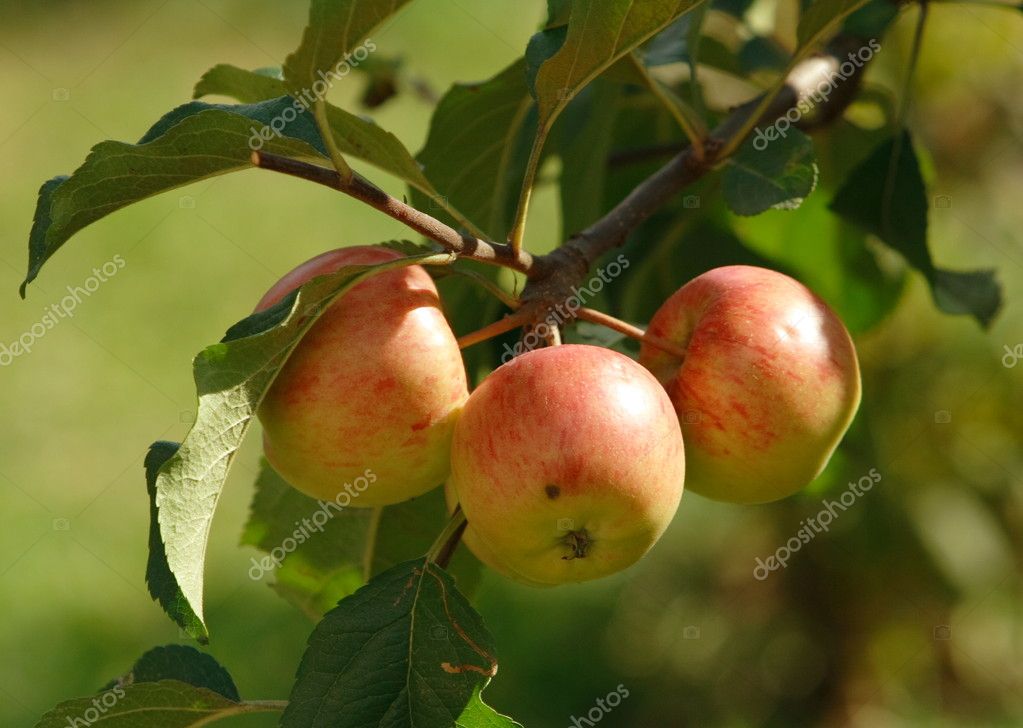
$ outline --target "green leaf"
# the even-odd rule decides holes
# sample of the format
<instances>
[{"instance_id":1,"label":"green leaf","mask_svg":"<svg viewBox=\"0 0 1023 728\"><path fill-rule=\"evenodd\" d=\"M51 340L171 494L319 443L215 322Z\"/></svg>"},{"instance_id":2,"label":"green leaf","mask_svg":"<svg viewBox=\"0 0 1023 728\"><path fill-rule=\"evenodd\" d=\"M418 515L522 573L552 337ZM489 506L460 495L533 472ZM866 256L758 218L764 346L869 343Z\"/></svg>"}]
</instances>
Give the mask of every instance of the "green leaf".
<instances>
[{"instance_id":1,"label":"green leaf","mask_svg":"<svg viewBox=\"0 0 1023 728\"><path fill-rule=\"evenodd\" d=\"M481 689L477 688L465 709L455 721L456 728L523 728L520 724L509 717L499 713L482 701Z\"/></svg>"},{"instance_id":2,"label":"green leaf","mask_svg":"<svg viewBox=\"0 0 1023 728\"><path fill-rule=\"evenodd\" d=\"M833 211L877 237L904 257L908 263L922 273L930 285L934 301L940 310L950 314L970 314L985 328L991 323L1002 304L1001 290L991 270L960 272L939 269L934 265L927 243L927 222L928 206L925 186L909 132L905 130L900 134L881 143L868 158L853 170L830 204Z\"/></svg>"},{"instance_id":3,"label":"green leaf","mask_svg":"<svg viewBox=\"0 0 1023 728\"><path fill-rule=\"evenodd\" d=\"M562 44L545 43L541 50L552 53L538 66L533 90L538 103L540 128L545 132L549 130L553 121L577 93L604 70L687 11L699 4L703 0L646 0L642 2L609 3L598 0L573 0L566 36Z\"/></svg>"},{"instance_id":4,"label":"green leaf","mask_svg":"<svg viewBox=\"0 0 1023 728\"><path fill-rule=\"evenodd\" d=\"M559 131L559 152L562 162L562 173L559 180L562 218L562 239L566 238L598 219L604 211L604 193L607 174L607 160L612 144L614 127L619 111L618 103L622 88L614 84L598 80L568 108Z\"/></svg>"},{"instance_id":5,"label":"green leaf","mask_svg":"<svg viewBox=\"0 0 1023 728\"><path fill-rule=\"evenodd\" d=\"M814 147L811 138L799 130L789 129L785 135L771 141L759 135L747 141L727 163L723 181L723 195L730 208L737 214L746 216L758 214L769 209L796 209L815 187L818 173L814 155Z\"/></svg>"},{"instance_id":6,"label":"green leaf","mask_svg":"<svg viewBox=\"0 0 1023 728\"><path fill-rule=\"evenodd\" d=\"M149 552L146 574L146 581L151 595L163 608L173 621L190 636L205 644L208 640L208 634L202 622L189 605L167 563L167 559L159 528L158 513L156 503L156 480L159 469L180 448L178 443L158 441L151 445L144 462L150 507Z\"/></svg>"},{"instance_id":7,"label":"green leaf","mask_svg":"<svg viewBox=\"0 0 1023 728\"><path fill-rule=\"evenodd\" d=\"M843 20L849 15L867 4L869 0L814 0L802 13L797 30L797 38L800 48L804 48L814 44L823 36L831 32Z\"/></svg>"},{"instance_id":8,"label":"green leaf","mask_svg":"<svg viewBox=\"0 0 1023 728\"><path fill-rule=\"evenodd\" d=\"M322 98L322 94L316 93L317 82L321 85L334 80L331 76L365 38L376 28L405 5L410 0L312 0L308 22L300 46L286 58L283 70L287 87L297 96L303 96L304 92L315 93ZM377 48L368 41L367 50L371 52Z\"/></svg>"},{"instance_id":9,"label":"green leaf","mask_svg":"<svg viewBox=\"0 0 1023 728\"><path fill-rule=\"evenodd\" d=\"M373 273L414 264L450 262L450 255L412 256L371 266L346 266L332 274L315 278L277 305L234 325L222 342L206 348L194 360L193 367L199 402L197 419L178 450L160 467L156 482L156 499L161 536L166 549L167 563L190 609L201 620L203 616L203 571L206 545L215 508L232 461L264 396L292 350L321 313L338 297Z\"/></svg>"},{"instance_id":10,"label":"green leaf","mask_svg":"<svg viewBox=\"0 0 1023 728\"><path fill-rule=\"evenodd\" d=\"M207 71L196 84L193 91L193 99L198 99L208 95L221 95L233 98L242 103L255 103L287 95L280 69L268 68L250 71L228 64L218 64Z\"/></svg>"},{"instance_id":11,"label":"green leaf","mask_svg":"<svg viewBox=\"0 0 1023 728\"><path fill-rule=\"evenodd\" d=\"M42 265L75 233L95 221L121 208L157 194L214 176L251 167L250 140L293 104L289 98L282 98L254 104L232 106L191 102L175 109L160 119L136 145L107 140L94 147L81 167L69 177L58 177L44 184L41 190L29 242L29 263L27 276L20 289L23 297L26 285L36 277ZM287 127L288 137L275 137L263 145L267 151L299 158L318 158L323 156L322 143L311 118L300 113Z\"/></svg>"},{"instance_id":12,"label":"green leaf","mask_svg":"<svg viewBox=\"0 0 1023 728\"><path fill-rule=\"evenodd\" d=\"M395 728L448 728L464 716L463 726L514 725L473 704L497 667L492 640L480 617L458 591L450 575L424 558L403 563L383 573L328 613L312 634L281 723L284 728L343 728L381 724Z\"/></svg>"},{"instance_id":13,"label":"green leaf","mask_svg":"<svg viewBox=\"0 0 1023 728\"><path fill-rule=\"evenodd\" d=\"M118 680L111 682L107 689L117 684L122 685L173 680L213 691L233 701L237 702L241 700L235 683L225 668L220 665L213 657L194 648L182 645L167 645L152 649L139 658L129 673Z\"/></svg>"},{"instance_id":14,"label":"green leaf","mask_svg":"<svg viewBox=\"0 0 1023 728\"><path fill-rule=\"evenodd\" d=\"M457 223L466 224L461 215L451 207L424 174L420 166L397 137L379 127L371 121L328 104L326 104L327 118L336 146L345 156L361 159L406 182L423 195L427 205L449 210ZM213 94L231 96L241 101L277 97L285 93L284 83L259 71L248 71L222 63L206 72L196 86L195 96ZM285 131L290 134L290 125Z\"/></svg>"},{"instance_id":15,"label":"green leaf","mask_svg":"<svg viewBox=\"0 0 1023 728\"><path fill-rule=\"evenodd\" d=\"M434 111L426 144L416 157L425 175L449 202L477 225L490 240L504 240L508 231L528 149L527 145L536 128L535 113L530 113L533 105L526 86L524 65L521 59L490 79L481 83L455 84L448 90ZM443 211L413 193L413 201L417 207L433 214Z\"/></svg>"},{"instance_id":16,"label":"green leaf","mask_svg":"<svg viewBox=\"0 0 1023 728\"><path fill-rule=\"evenodd\" d=\"M212 691L173 680L166 680L154 683L142 683L114 687L99 696L84 697L64 702L41 718L34 728L66 728L77 725L99 725L103 728L184 728L205 726L222 719L243 714L280 711L280 706L260 703L238 703Z\"/></svg>"},{"instance_id":17,"label":"green leaf","mask_svg":"<svg viewBox=\"0 0 1023 728\"><path fill-rule=\"evenodd\" d=\"M426 552L448 519L441 488L397 505L377 509L342 508L337 504L315 500L294 489L264 459L256 485L256 491L242 538L242 544L255 546L268 555L250 560L249 577L257 580L274 573L274 590L312 618L318 620L341 600L363 585L372 576L408 559ZM466 549L459 549L449 567L464 593L472 593L479 579L481 567Z\"/></svg>"},{"instance_id":18,"label":"green leaf","mask_svg":"<svg viewBox=\"0 0 1023 728\"><path fill-rule=\"evenodd\" d=\"M146 726L154 728L180 728L208 725L221 719L240 714L281 711L283 703L247 703L241 701L234 683L227 671L210 656L190 647L179 645L156 647L142 656L127 674L107 684L97 695L66 701L48 713L36 724L36 728L64 728L82 725L101 725L107 728L136 728Z\"/></svg>"}]
</instances>

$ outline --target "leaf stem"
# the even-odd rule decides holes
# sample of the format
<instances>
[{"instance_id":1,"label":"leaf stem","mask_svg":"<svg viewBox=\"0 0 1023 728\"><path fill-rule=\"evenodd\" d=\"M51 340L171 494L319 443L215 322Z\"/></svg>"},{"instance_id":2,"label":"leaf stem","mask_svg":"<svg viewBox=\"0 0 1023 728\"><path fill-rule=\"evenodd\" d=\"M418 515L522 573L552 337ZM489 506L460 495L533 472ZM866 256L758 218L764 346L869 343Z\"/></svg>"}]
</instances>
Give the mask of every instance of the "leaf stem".
<instances>
[{"instance_id":1,"label":"leaf stem","mask_svg":"<svg viewBox=\"0 0 1023 728\"><path fill-rule=\"evenodd\" d=\"M531 148L523 180L513 225L509 235L509 245L517 255L522 249L526 222L533 189L540 159L546 138L546 129L538 129Z\"/></svg>"},{"instance_id":2,"label":"leaf stem","mask_svg":"<svg viewBox=\"0 0 1023 728\"><path fill-rule=\"evenodd\" d=\"M693 111L691 119L683 101L677 97L650 73L634 51L627 56L648 89L674 119L686 136L692 146L694 157L701 162L705 159L705 144L704 139L707 129Z\"/></svg>"},{"instance_id":3,"label":"leaf stem","mask_svg":"<svg viewBox=\"0 0 1023 728\"><path fill-rule=\"evenodd\" d=\"M576 317L582 320L601 325L630 337L638 340L652 347L659 349L680 359L685 359L685 350L675 344L660 337L650 334L642 329L610 315L590 308L582 307L576 313Z\"/></svg>"},{"instance_id":4,"label":"leaf stem","mask_svg":"<svg viewBox=\"0 0 1023 728\"><path fill-rule=\"evenodd\" d=\"M314 118L320 134L334 167L344 182L350 183L355 173L344 158L337 146L328 120L325 101L319 97L314 103L313 108Z\"/></svg>"}]
</instances>

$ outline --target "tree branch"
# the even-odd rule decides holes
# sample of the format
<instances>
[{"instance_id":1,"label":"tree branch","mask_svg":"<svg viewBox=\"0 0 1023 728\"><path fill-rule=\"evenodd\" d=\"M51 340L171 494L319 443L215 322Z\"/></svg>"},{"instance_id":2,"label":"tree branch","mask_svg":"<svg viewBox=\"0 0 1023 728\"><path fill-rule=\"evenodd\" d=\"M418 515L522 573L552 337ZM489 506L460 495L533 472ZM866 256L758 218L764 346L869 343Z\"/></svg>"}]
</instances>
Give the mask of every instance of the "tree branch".
<instances>
[{"instance_id":1,"label":"tree branch","mask_svg":"<svg viewBox=\"0 0 1023 728\"><path fill-rule=\"evenodd\" d=\"M353 173L350 181L345 181L337 171L287 157L254 151L251 157L252 163L257 167L298 177L338 190L373 207L460 256L492 264L504 266L530 275L535 267L533 257L526 251L515 252L509 245L487 242L460 232L431 216L389 195L357 173Z\"/></svg>"},{"instance_id":2,"label":"tree branch","mask_svg":"<svg viewBox=\"0 0 1023 728\"><path fill-rule=\"evenodd\" d=\"M742 131L765 97L761 95L737 107L708 136L704 158L700 159L691 145L686 147L639 185L605 215L587 228L573 235L559 248L535 261L552 270L535 277L523 293L523 301L545 299L549 302L581 281L591 267L602 255L624 243L628 235L686 187L698 180L725 160L718 154L724 146L739 147L734 135ZM833 75L850 50L862 45L862 40L840 37L832 41L825 52L806 59L794 67L783 88L773 99L754 127L774 123L806 96L815 91L821 81ZM814 120L829 121L837 118L853 99L866 64L862 64L850 78L836 82L834 93L814 109Z\"/></svg>"}]
</instances>

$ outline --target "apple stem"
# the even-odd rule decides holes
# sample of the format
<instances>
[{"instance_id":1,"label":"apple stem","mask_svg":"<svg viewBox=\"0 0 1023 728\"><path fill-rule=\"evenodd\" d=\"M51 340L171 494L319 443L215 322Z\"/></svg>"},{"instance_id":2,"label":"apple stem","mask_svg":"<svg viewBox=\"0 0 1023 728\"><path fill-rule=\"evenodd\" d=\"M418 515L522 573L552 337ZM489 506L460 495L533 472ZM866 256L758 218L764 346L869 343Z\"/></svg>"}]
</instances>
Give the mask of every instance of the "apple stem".
<instances>
[{"instance_id":1,"label":"apple stem","mask_svg":"<svg viewBox=\"0 0 1023 728\"><path fill-rule=\"evenodd\" d=\"M457 341L460 349L464 349L468 347L512 330L528 323L530 316L529 312L521 311L507 315L503 318L480 329L460 337Z\"/></svg>"},{"instance_id":2,"label":"apple stem","mask_svg":"<svg viewBox=\"0 0 1023 728\"><path fill-rule=\"evenodd\" d=\"M455 509L447 523L429 550L426 555L427 560L442 568L446 568L458 545L468 522L459 504Z\"/></svg>"},{"instance_id":3,"label":"apple stem","mask_svg":"<svg viewBox=\"0 0 1023 728\"><path fill-rule=\"evenodd\" d=\"M575 314L577 318L609 328L674 356L681 360L685 359L685 349L671 342L647 332L640 328L602 312L592 309L582 307Z\"/></svg>"}]
</instances>

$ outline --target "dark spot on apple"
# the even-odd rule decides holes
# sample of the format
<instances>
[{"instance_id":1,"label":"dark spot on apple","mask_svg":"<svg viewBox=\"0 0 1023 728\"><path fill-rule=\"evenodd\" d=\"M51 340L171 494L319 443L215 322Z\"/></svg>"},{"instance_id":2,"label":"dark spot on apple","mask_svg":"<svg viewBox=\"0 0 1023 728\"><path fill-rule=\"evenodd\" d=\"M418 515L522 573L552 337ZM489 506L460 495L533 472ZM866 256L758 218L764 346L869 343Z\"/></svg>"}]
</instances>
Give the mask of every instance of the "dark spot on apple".
<instances>
[{"instance_id":1,"label":"dark spot on apple","mask_svg":"<svg viewBox=\"0 0 1023 728\"><path fill-rule=\"evenodd\" d=\"M552 500L557 499L560 495L560 488L556 485L550 484L545 486L544 491L548 498Z\"/></svg>"}]
</instances>

